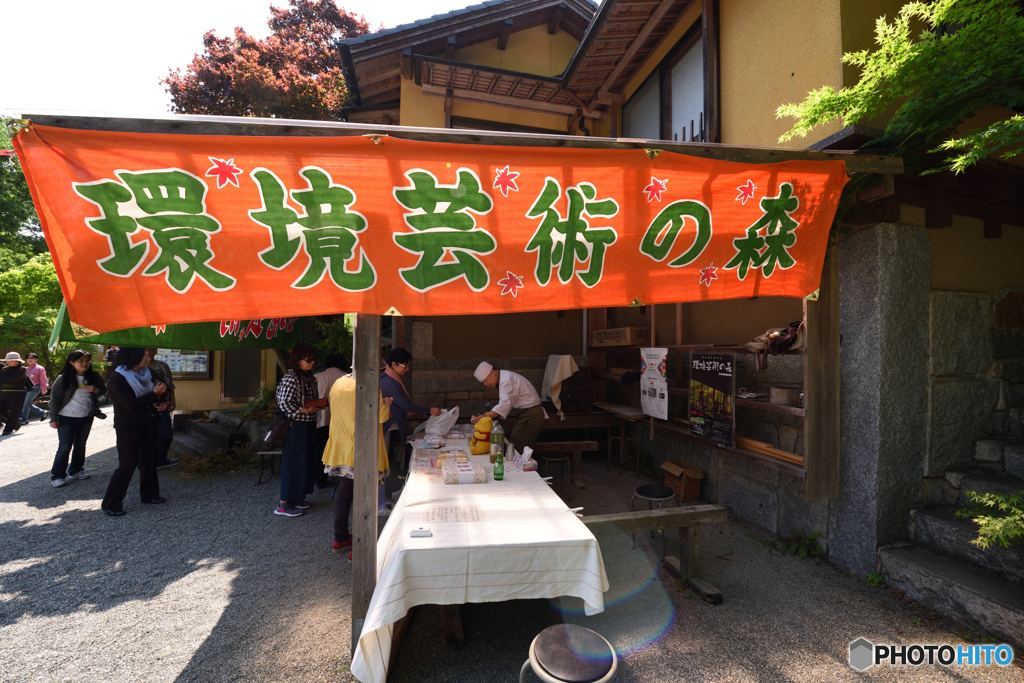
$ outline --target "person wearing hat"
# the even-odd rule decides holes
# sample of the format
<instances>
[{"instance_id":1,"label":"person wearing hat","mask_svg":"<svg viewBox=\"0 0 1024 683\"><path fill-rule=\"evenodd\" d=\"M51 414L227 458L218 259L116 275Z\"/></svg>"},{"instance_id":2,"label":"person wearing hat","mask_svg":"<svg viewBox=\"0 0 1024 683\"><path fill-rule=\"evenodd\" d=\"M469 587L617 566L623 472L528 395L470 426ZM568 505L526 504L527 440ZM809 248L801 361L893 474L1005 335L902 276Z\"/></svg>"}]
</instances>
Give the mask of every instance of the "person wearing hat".
<instances>
[{"instance_id":1,"label":"person wearing hat","mask_svg":"<svg viewBox=\"0 0 1024 683\"><path fill-rule=\"evenodd\" d=\"M20 354L14 350L6 354L3 366L0 370L0 417L4 422L3 436L9 435L21 427L20 417L27 391L33 387L32 383L27 374Z\"/></svg>"},{"instance_id":2,"label":"person wearing hat","mask_svg":"<svg viewBox=\"0 0 1024 683\"><path fill-rule=\"evenodd\" d=\"M480 415L471 416L471 421L474 425L482 417L499 418L504 424L503 428L517 451L522 452L525 447L534 447L542 429L545 415L538 392L526 378L516 372L495 369L489 362L481 362L474 372L474 377L486 387L498 389L499 401L493 408Z\"/></svg>"}]
</instances>

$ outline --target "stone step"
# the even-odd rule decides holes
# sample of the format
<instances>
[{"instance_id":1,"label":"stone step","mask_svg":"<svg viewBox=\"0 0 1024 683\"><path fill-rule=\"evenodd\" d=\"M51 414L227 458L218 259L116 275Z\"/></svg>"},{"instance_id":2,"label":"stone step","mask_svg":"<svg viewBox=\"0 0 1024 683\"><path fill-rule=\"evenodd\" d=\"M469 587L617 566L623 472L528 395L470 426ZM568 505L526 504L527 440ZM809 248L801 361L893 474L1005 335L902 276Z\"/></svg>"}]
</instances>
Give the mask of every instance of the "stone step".
<instances>
[{"instance_id":1,"label":"stone step","mask_svg":"<svg viewBox=\"0 0 1024 683\"><path fill-rule=\"evenodd\" d=\"M976 491L982 493L995 493L1002 494L1015 493L1024 489L1024 480L1009 474L990 470L977 470L968 473L961 478L960 485L960 493L957 504L962 508L971 505L966 491Z\"/></svg>"},{"instance_id":2,"label":"stone step","mask_svg":"<svg viewBox=\"0 0 1024 683\"><path fill-rule=\"evenodd\" d=\"M1019 650L1024 644L1024 594L1019 585L979 568L965 560L954 558L916 544L898 544L880 548L878 552L879 569L889 586L903 591L908 597L972 628L981 631L980 635L991 635L1011 643Z\"/></svg>"},{"instance_id":3,"label":"stone step","mask_svg":"<svg viewBox=\"0 0 1024 683\"><path fill-rule=\"evenodd\" d=\"M994 545L986 549L981 549L970 542L977 536L977 526L972 520L956 518L955 511L951 506L912 511L911 536L918 544L930 547L951 556L962 558L1018 583L1024 583L1024 544L1015 544L1008 548ZM1024 584L1019 588L1024 593Z\"/></svg>"},{"instance_id":4,"label":"stone step","mask_svg":"<svg viewBox=\"0 0 1024 683\"><path fill-rule=\"evenodd\" d=\"M974 460L979 463L1002 464L1006 442L999 439L983 439L976 442L975 449Z\"/></svg>"},{"instance_id":5,"label":"stone step","mask_svg":"<svg viewBox=\"0 0 1024 683\"><path fill-rule=\"evenodd\" d=\"M1006 446L1004 453L1005 463L1004 462L1005 471L1009 474L1019 478L1024 479L1024 444L1020 443L1014 443Z\"/></svg>"},{"instance_id":6,"label":"stone step","mask_svg":"<svg viewBox=\"0 0 1024 683\"><path fill-rule=\"evenodd\" d=\"M216 422L223 424L239 431L245 421L240 412L236 410L233 411L211 411L209 414L210 418Z\"/></svg>"},{"instance_id":7,"label":"stone step","mask_svg":"<svg viewBox=\"0 0 1024 683\"><path fill-rule=\"evenodd\" d=\"M171 443L170 453L175 456L187 455L195 457L206 457L211 451L206 442L187 432L177 431Z\"/></svg>"},{"instance_id":8,"label":"stone step","mask_svg":"<svg viewBox=\"0 0 1024 683\"><path fill-rule=\"evenodd\" d=\"M228 450L238 445L248 443L248 437L225 425L215 422L201 422L193 420L183 424L185 433L195 437L207 444L207 450Z\"/></svg>"}]
</instances>

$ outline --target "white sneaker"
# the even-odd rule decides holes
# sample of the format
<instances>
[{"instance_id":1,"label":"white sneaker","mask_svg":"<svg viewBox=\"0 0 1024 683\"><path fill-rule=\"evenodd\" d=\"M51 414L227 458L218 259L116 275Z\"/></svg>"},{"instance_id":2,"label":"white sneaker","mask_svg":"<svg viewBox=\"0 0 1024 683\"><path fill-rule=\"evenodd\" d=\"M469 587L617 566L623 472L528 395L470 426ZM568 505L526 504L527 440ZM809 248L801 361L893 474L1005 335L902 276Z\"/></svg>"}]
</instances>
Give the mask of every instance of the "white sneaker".
<instances>
[{"instance_id":1,"label":"white sneaker","mask_svg":"<svg viewBox=\"0 0 1024 683\"><path fill-rule=\"evenodd\" d=\"M59 488L64 486L68 482L64 479L57 478L59 479L54 479L50 482L54 488Z\"/></svg>"},{"instance_id":2,"label":"white sneaker","mask_svg":"<svg viewBox=\"0 0 1024 683\"><path fill-rule=\"evenodd\" d=\"M68 479L86 480L91 478L91 475L89 474L83 469L73 474L68 475Z\"/></svg>"}]
</instances>

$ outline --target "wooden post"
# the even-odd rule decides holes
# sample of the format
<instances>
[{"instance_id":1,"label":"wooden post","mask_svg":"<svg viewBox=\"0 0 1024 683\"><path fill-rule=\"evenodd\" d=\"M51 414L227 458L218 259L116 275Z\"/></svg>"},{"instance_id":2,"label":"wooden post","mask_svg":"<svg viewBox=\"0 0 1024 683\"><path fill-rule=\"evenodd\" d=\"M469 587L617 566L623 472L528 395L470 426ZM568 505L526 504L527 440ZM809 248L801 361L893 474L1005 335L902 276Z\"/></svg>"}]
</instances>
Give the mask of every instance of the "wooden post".
<instances>
[{"instance_id":1,"label":"wooden post","mask_svg":"<svg viewBox=\"0 0 1024 683\"><path fill-rule=\"evenodd\" d=\"M837 496L839 492L840 425L839 304L837 250L833 246L827 252L817 301L804 301L804 312L806 343L804 362L805 415L804 420L805 498L809 500L823 500Z\"/></svg>"},{"instance_id":2,"label":"wooden post","mask_svg":"<svg viewBox=\"0 0 1024 683\"><path fill-rule=\"evenodd\" d=\"M356 314L354 346L354 367L356 384L355 467L352 525L353 548L351 616L352 632L352 653L356 649L376 581L376 550L378 527L378 500L377 457L381 426L379 420L380 315Z\"/></svg>"}]
</instances>

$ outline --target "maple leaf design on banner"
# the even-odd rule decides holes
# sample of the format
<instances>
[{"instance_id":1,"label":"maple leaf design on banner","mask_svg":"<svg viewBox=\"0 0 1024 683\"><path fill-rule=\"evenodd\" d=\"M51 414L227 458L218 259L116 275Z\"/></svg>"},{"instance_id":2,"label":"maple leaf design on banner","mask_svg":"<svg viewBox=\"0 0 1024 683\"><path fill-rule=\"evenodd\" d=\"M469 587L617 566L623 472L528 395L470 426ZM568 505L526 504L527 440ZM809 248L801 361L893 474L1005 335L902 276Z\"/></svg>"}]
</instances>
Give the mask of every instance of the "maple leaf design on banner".
<instances>
[{"instance_id":1,"label":"maple leaf design on banner","mask_svg":"<svg viewBox=\"0 0 1024 683\"><path fill-rule=\"evenodd\" d=\"M738 194L734 200L741 202L741 205L745 205L747 201L753 199L757 188L757 186L748 178L745 184L737 187Z\"/></svg>"},{"instance_id":2,"label":"maple leaf design on banner","mask_svg":"<svg viewBox=\"0 0 1024 683\"><path fill-rule=\"evenodd\" d=\"M151 327L154 331L154 335L159 335L166 332L166 324L159 325L152 325Z\"/></svg>"},{"instance_id":3,"label":"maple leaf design on banner","mask_svg":"<svg viewBox=\"0 0 1024 683\"><path fill-rule=\"evenodd\" d=\"M510 293L516 299L519 289L524 288L524 277L513 273L510 271L506 271L506 276L495 283L502 288L500 294L503 296Z\"/></svg>"},{"instance_id":4,"label":"maple leaf design on banner","mask_svg":"<svg viewBox=\"0 0 1024 683\"><path fill-rule=\"evenodd\" d=\"M510 171L510 165L507 165L503 168L497 169L492 187L500 191L504 198L508 198L510 191L518 192L519 188L515 180L520 176L520 172Z\"/></svg>"},{"instance_id":5,"label":"maple leaf design on banner","mask_svg":"<svg viewBox=\"0 0 1024 683\"><path fill-rule=\"evenodd\" d=\"M235 165L233 159L226 160L214 157L207 157L213 165L206 171L205 176L216 178L218 190L229 184L239 187L238 176L244 172Z\"/></svg>"},{"instance_id":6,"label":"maple leaf design on banner","mask_svg":"<svg viewBox=\"0 0 1024 683\"><path fill-rule=\"evenodd\" d=\"M699 284L709 288L713 281L718 279L717 273L718 267L712 263L700 270L700 275Z\"/></svg>"},{"instance_id":7,"label":"maple leaf design on banner","mask_svg":"<svg viewBox=\"0 0 1024 683\"><path fill-rule=\"evenodd\" d=\"M649 203L662 200L662 196L667 190L668 179L659 179L653 176L652 176L648 185L641 190L646 194L648 204Z\"/></svg>"}]
</instances>

